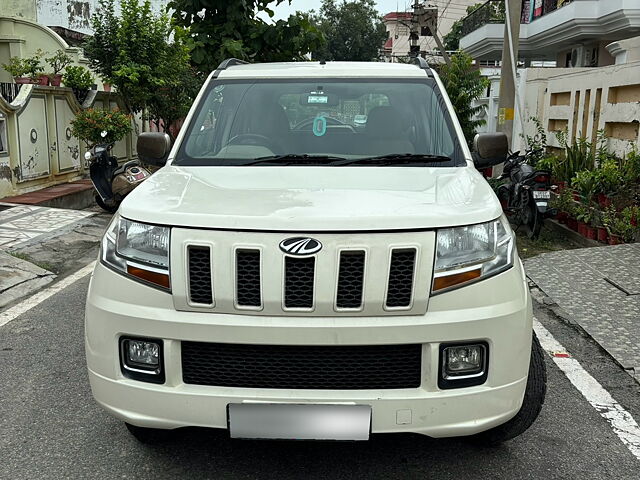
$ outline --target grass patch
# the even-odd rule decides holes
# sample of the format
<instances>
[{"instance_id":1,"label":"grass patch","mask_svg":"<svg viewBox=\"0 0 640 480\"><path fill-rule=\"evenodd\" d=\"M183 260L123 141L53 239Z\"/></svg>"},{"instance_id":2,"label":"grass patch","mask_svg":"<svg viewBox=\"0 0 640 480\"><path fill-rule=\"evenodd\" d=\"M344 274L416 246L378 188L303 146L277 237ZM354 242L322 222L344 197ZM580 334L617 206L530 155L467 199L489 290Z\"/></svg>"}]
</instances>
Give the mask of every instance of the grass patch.
<instances>
[{"instance_id":1,"label":"grass patch","mask_svg":"<svg viewBox=\"0 0 640 480\"><path fill-rule=\"evenodd\" d=\"M19 259L29 262L41 268L49 271L55 273L57 273L52 265L46 262L37 261L28 255L20 252L13 252L9 251L5 252L12 256Z\"/></svg>"}]
</instances>

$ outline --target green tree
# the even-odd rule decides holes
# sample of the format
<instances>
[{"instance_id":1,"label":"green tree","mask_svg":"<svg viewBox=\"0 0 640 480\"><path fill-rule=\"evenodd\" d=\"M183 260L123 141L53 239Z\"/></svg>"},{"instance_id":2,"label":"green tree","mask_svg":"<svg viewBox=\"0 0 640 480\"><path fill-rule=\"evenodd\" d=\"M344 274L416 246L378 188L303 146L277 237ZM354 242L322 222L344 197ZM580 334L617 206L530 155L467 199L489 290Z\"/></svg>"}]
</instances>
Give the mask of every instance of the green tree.
<instances>
[{"instance_id":1,"label":"green tree","mask_svg":"<svg viewBox=\"0 0 640 480\"><path fill-rule=\"evenodd\" d=\"M476 133L476 128L485 124L485 120L474 120L473 117L480 113L485 107L481 106L473 106L473 102L483 95L489 83L488 78L482 77L479 70L473 65L471 56L462 51L457 51L451 58L451 65L440 65L440 77L450 98L459 120L467 142L471 144Z\"/></svg>"},{"instance_id":2,"label":"green tree","mask_svg":"<svg viewBox=\"0 0 640 480\"><path fill-rule=\"evenodd\" d=\"M186 30L192 63L201 71L208 72L216 68L223 59L232 57L259 62L302 60L306 54L319 47L323 41L322 35L311 22L307 14L298 13L285 20L279 20L272 24L266 22L259 17L257 13L264 12L272 18L273 12L268 6L273 3L280 4L285 0L172 0L168 6L173 12L173 23Z\"/></svg>"},{"instance_id":3,"label":"green tree","mask_svg":"<svg viewBox=\"0 0 640 480\"><path fill-rule=\"evenodd\" d=\"M191 69L187 47L182 32L173 32L169 18L166 14L155 15L152 11L148 0L141 3L137 0L120 0L120 17L115 14L114 0L101 0L98 13L92 17L92 25L95 32L84 44L85 53L90 60L92 68L102 76L104 80L116 86L128 110L132 113L142 113L146 118L163 119L167 131L171 122L185 115L200 85L193 80L198 78Z\"/></svg>"},{"instance_id":4,"label":"green tree","mask_svg":"<svg viewBox=\"0 0 640 480\"><path fill-rule=\"evenodd\" d=\"M334 0L323 0L319 14L313 18L327 41L323 46L313 52L314 58L326 60L351 61L376 61L379 56L379 51L387 37L387 32L379 14L375 8L374 0L356 0L348 1L344 0L339 4Z\"/></svg>"}]
</instances>

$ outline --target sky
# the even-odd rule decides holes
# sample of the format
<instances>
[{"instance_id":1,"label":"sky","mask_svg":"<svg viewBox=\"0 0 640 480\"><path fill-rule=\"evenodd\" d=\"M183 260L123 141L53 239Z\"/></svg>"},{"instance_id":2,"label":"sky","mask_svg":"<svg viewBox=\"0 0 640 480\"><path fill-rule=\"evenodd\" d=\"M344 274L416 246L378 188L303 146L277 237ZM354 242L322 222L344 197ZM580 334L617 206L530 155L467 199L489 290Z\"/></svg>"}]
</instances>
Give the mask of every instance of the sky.
<instances>
[{"instance_id":1,"label":"sky","mask_svg":"<svg viewBox=\"0 0 640 480\"><path fill-rule=\"evenodd\" d=\"M318 12L322 3L321 0L292 0L291 5L290 6L286 0L278 6L274 8L275 14L274 19L286 19L290 15L298 11L308 12L308 11L313 9ZM410 5L414 4L413 0L375 0L377 11L382 15L394 11L405 11L409 10Z\"/></svg>"}]
</instances>

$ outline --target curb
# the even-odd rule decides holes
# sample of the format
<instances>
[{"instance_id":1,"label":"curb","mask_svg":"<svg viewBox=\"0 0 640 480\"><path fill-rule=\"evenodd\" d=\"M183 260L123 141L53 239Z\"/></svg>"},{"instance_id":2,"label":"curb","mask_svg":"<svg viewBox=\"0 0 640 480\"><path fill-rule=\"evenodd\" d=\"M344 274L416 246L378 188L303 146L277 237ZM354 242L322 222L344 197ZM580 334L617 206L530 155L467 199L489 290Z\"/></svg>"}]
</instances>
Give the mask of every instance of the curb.
<instances>
[{"instance_id":1,"label":"curb","mask_svg":"<svg viewBox=\"0 0 640 480\"><path fill-rule=\"evenodd\" d=\"M563 235L573 243L579 246L588 248L591 247L598 247L607 246L607 244L586 238L577 232L558 222L552 219L544 219L544 226L554 232Z\"/></svg>"},{"instance_id":2,"label":"curb","mask_svg":"<svg viewBox=\"0 0 640 480\"><path fill-rule=\"evenodd\" d=\"M527 277L530 292L532 299L541 307L549 311L559 320L575 330L584 337L589 339L621 369L626 373L636 382L640 385L640 372L626 368L604 347L592 336L557 303L542 290L531 278Z\"/></svg>"},{"instance_id":3,"label":"curb","mask_svg":"<svg viewBox=\"0 0 640 480\"><path fill-rule=\"evenodd\" d=\"M0 250L0 272L4 272L2 282L0 282L0 308L4 307L14 302L30 295L49 284L56 278L55 274L25 259L13 256Z\"/></svg>"}]
</instances>

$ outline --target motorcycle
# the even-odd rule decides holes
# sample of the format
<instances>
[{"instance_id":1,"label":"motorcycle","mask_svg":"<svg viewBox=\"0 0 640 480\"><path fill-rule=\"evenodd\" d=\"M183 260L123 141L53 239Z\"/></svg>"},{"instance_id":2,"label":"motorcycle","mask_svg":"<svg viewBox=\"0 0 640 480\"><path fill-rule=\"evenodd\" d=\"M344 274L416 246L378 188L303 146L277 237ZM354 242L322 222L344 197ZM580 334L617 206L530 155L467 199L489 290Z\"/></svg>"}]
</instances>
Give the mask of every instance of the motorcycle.
<instances>
[{"instance_id":1,"label":"motorcycle","mask_svg":"<svg viewBox=\"0 0 640 480\"><path fill-rule=\"evenodd\" d=\"M535 169L530 163L532 158L538 156L540 152L533 150L527 150L523 156L519 151L509 155L504 163L503 172L499 179L507 179L507 182L498 187L497 194L510 221L518 228L523 225L527 227L527 236L533 240L539 236L544 219L555 215L558 210L548 207L551 199L551 192L556 188L550 184L551 175L549 171Z\"/></svg>"},{"instance_id":2,"label":"motorcycle","mask_svg":"<svg viewBox=\"0 0 640 480\"><path fill-rule=\"evenodd\" d=\"M103 209L110 213L115 213L124 197L151 175L151 171L141 165L138 160L129 161L119 166L116 157L110 154L115 143L95 144L84 156L89 163L90 178L97 193L95 197L96 203ZM105 138L108 132L102 131L100 137Z\"/></svg>"}]
</instances>

